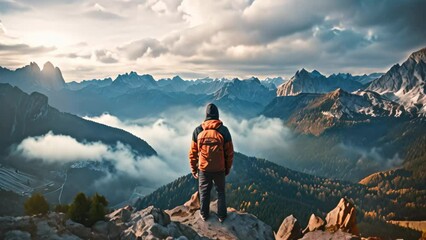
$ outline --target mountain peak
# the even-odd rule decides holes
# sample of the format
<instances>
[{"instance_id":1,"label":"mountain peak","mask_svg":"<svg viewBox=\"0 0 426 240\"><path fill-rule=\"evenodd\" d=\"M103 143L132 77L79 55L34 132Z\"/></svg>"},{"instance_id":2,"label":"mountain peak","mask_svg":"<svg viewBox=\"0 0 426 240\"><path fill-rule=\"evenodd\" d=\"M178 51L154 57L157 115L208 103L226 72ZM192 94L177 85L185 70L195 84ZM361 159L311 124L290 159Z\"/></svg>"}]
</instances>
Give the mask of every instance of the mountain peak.
<instances>
[{"instance_id":1,"label":"mountain peak","mask_svg":"<svg viewBox=\"0 0 426 240\"><path fill-rule=\"evenodd\" d=\"M185 81L179 76L177 75L173 77L172 80L175 81Z\"/></svg>"},{"instance_id":2,"label":"mountain peak","mask_svg":"<svg viewBox=\"0 0 426 240\"><path fill-rule=\"evenodd\" d=\"M337 88L337 89L331 92L330 93L330 97L334 98L339 97L347 93L348 92L346 92L342 89L341 88Z\"/></svg>"},{"instance_id":3,"label":"mountain peak","mask_svg":"<svg viewBox=\"0 0 426 240\"><path fill-rule=\"evenodd\" d=\"M33 71L40 72L41 71L40 68L36 62L30 62L30 66L29 64L30 69L35 70Z\"/></svg>"},{"instance_id":4,"label":"mountain peak","mask_svg":"<svg viewBox=\"0 0 426 240\"><path fill-rule=\"evenodd\" d=\"M319 71L315 70L314 69L311 73L312 76L316 77L323 76Z\"/></svg>"},{"instance_id":5,"label":"mountain peak","mask_svg":"<svg viewBox=\"0 0 426 240\"><path fill-rule=\"evenodd\" d=\"M414 60L418 63L421 61L425 62L426 64L426 47L424 48L423 48L417 51L412 53L409 58L413 59Z\"/></svg>"},{"instance_id":6,"label":"mountain peak","mask_svg":"<svg viewBox=\"0 0 426 240\"><path fill-rule=\"evenodd\" d=\"M55 68L53 64L49 61L48 61L43 65L43 69L42 72L53 72Z\"/></svg>"},{"instance_id":7,"label":"mountain peak","mask_svg":"<svg viewBox=\"0 0 426 240\"><path fill-rule=\"evenodd\" d=\"M296 72L296 75L301 74L308 74L309 72L304 68L302 68L302 69Z\"/></svg>"}]
</instances>

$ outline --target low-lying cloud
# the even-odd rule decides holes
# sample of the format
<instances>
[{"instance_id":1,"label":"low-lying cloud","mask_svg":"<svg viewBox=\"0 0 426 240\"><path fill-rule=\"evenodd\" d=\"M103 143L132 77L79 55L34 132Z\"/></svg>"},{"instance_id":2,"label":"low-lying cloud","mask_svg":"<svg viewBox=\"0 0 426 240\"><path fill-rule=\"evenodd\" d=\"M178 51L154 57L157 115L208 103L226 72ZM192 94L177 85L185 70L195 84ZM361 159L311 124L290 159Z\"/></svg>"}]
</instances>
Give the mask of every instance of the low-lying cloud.
<instances>
[{"instance_id":1,"label":"low-lying cloud","mask_svg":"<svg viewBox=\"0 0 426 240\"><path fill-rule=\"evenodd\" d=\"M143 179L160 184L166 183L171 179L178 177L175 172L171 171L167 163L162 159L157 156L146 157L142 157L135 154L130 147L118 141L113 147L100 142L79 142L75 139L66 135L55 135L52 131L44 135L35 137L29 137L23 140L16 148L15 153L28 159L36 159L48 164L56 163L60 163L64 164L82 161L88 161L99 162L106 161L112 164L119 175L124 174L130 177L138 179ZM161 171L161 175L157 173Z\"/></svg>"},{"instance_id":2,"label":"low-lying cloud","mask_svg":"<svg viewBox=\"0 0 426 240\"><path fill-rule=\"evenodd\" d=\"M398 153L389 158L384 156L381 149L376 147L372 147L371 149L366 149L358 147L345 144L340 144L338 147L342 149L345 153L345 154L354 156L357 160L355 165L361 169L374 169L374 167L378 171L385 169L389 169L401 166L403 160Z\"/></svg>"},{"instance_id":3,"label":"low-lying cloud","mask_svg":"<svg viewBox=\"0 0 426 240\"><path fill-rule=\"evenodd\" d=\"M107 113L97 117L85 117L86 119L125 130L145 140L158 152L159 156L166 160L173 170L182 174L189 173L188 153L193 131L204 119L204 108L180 110L179 109L162 114L158 119L150 119L146 118L134 120L122 120ZM221 112L221 118L226 126L228 127L232 136L235 150L251 156L269 158L273 152L284 151L288 149L292 135L290 130L286 127L280 119L268 118L261 116L249 119L239 119L227 113Z\"/></svg>"}]
</instances>

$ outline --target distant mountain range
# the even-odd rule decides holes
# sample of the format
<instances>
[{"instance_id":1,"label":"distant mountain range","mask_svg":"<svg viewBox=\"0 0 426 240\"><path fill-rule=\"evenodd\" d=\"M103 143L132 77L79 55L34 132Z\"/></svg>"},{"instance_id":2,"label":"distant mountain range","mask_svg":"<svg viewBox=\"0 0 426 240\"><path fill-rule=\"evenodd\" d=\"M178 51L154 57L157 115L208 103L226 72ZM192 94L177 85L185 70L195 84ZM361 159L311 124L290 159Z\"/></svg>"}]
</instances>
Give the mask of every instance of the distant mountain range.
<instances>
[{"instance_id":1,"label":"distant mountain range","mask_svg":"<svg viewBox=\"0 0 426 240\"><path fill-rule=\"evenodd\" d=\"M283 84L278 87L277 92L277 96L291 96L296 95L302 93L326 93L334 90L340 88L346 91L351 92L362 88L364 84L357 80L362 78L359 76L353 76L349 74L334 74L327 77L323 75L316 70L309 72L304 69L299 70L290 80ZM367 75L364 79L368 78Z\"/></svg>"}]
</instances>

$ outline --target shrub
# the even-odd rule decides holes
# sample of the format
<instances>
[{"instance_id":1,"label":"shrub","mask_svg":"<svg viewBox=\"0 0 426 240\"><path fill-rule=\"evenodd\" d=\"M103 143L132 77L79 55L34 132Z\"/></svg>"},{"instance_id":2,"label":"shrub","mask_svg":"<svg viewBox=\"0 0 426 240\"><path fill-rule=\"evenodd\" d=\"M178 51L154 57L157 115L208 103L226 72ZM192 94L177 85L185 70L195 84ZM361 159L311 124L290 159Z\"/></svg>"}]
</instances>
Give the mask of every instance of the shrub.
<instances>
[{"instance_id":1,"label":"shrub","mask_svg":"<svg viewBox=\"0 0 426 240\"><path fill-rule=\"evenodd\" d=\"M96 193L91 199L91 201L89 213L89 224L92 225L98 221L103 220L104 220L106 212L106 209L105 209L108 204L108 203L105 197Z\"/></svg>"},{"instance_id":2,"label":"shrub","mask_svg":"<svg viewBox=\"0 0 426 240\"><path fill-rule=\"evenodd\" d=\"M69 209L69 205L65 204L58 204L57 206L56 204L54 211L60 213L58 212L64 213L68 213Z\"/></svg>"},{"instance_id":3,"label":"shrub","mask_svg":"<svg viewBox=\"0 0 426 240\"><path fill-rule=\"evenodd\" d=\"M42 194L38 193L35 193L29 198L25 201L24 205L25 213L28 215L42 214L46 214L49 210L49 205L45 198Z\"/></svg>"},{"instance_id":4,"label":"shrub","mask_svg":"<svg viewBox=\"0 0 426 240\"><path fill-rule=\"evenodd\" d=\"M69 208L68 213L70 219L74 221L82 224L86 226L89 226L88 212L89 212L90 206L90 199L87 198L85 194L81 192L77 194Z\"/></svg>"},{"instance_id":5,"label":"shrub","mask_svg":"<svg viewBox=\"0 0 426 240\"><path fill-rule=\"evenodd\" d=\"M83 193L78 193L69 207L68 211L68 215L70 219L74 221L82 224L88 227L92 226L96 222L100 220L104 220L106 212L106 207L108 203L105 197L96 193L93 197L89 198Z\"/></svg>"}]
</instances>

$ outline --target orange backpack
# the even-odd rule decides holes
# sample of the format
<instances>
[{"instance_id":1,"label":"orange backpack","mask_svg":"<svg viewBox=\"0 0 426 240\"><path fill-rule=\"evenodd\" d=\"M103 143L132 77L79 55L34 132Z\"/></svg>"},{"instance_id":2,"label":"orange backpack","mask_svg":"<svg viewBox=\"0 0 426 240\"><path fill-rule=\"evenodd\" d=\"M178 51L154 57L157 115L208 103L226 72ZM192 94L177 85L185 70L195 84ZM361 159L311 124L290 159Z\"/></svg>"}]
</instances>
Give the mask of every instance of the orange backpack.
<instances>
[{"instance_id":1,"label":"orange backpack","mask_svg":"<svg viewBox=\"0 0 426 240\"><path fill-rule=\"evenodd\" d=\"M225 169L224 141L224 138L220 132L216 129L204 129L202 130L198 136L197 141L198 148L199 152L199 168L204 170L208 172L215 172L224 171ZM217 127L220 128L221 126Z\"/></svg>"}]
</instances>

